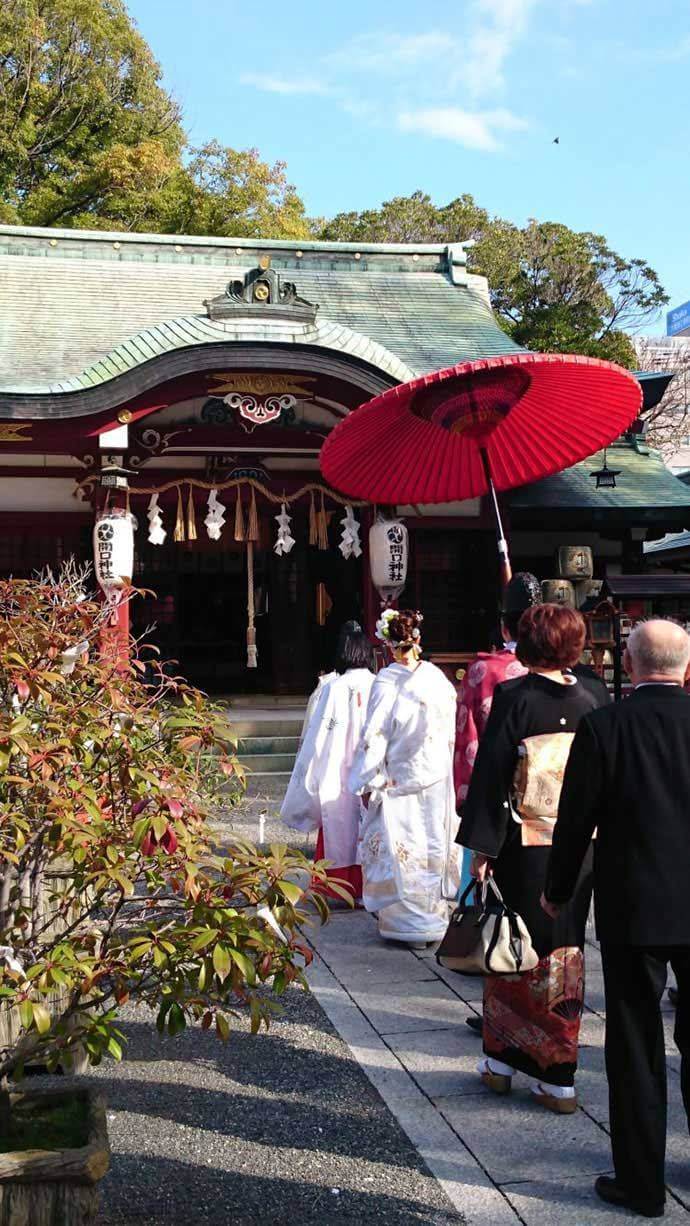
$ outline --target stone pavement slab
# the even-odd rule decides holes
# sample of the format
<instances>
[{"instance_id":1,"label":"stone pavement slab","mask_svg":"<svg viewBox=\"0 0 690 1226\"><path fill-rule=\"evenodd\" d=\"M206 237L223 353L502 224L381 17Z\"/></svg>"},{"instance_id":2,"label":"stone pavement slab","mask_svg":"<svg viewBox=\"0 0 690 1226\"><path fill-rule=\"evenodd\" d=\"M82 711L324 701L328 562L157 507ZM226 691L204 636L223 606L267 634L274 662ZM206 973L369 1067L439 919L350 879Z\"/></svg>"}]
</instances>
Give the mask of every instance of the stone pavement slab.
<instances>
[{"instance_id":1,"label":"stone pavement slab","mask_svg":"<svg viewBox=\"0 0 690 1226\"><path fill-rule=\"evenodd\" d=\"M640 1223L645 1219L606 1206L595 1194L592 1181L579 1179L548 1179L505 1186L504 1192L526 1226L554 1226L565 1222L570 1226L621 1226L625 1223ZM665 1226L687 1226L688 1216L683 1207L669 1199L664 1220Z\"/></svg>"},{"instance_id":2,"label":"stone pavement slab","mask_svg":"<svg viewBox=\"0 0 690 1226\"><path fill-rule=\"evenodd\" d=\"M399 947L379 941L375 920L363 912L337 915L332 924L312 935L316 949L326 960L315 968L313 986L320 1003L454 1204L464 1215L468 1226L499 1226L520 1221L526 1226L607 1226L641 1219L603 1205L592 1191L596 1174L612 1172L608 1128L608 1095L604 1066L604 997L600 953L595 941L587 944L587 993L578 1079L581 1108L574 1116L556 1117L531 1101L526 1080L517 1076L511 1097L498 1100L483 1087L476 1072L482 1044L464 1024L466 1016L481 1010L481 981L441 970L435 962L433 949L402 954ZM679 1057L672 1040L673 1009L664 1002L669 1082L668 1178L670 1190L666 1222L690 1225L690 1145L679 1085Z\"/></svg>"},{"instance_id":3,"label":"stone pavement slab","mask_svg":"<svg viewBox=\"0 0 690 1226\"><path fill-rule=\"evenodd\" d=\"M463 1024L463 1018L459 1011L457 998L445 984L437 979L432 981L412 982L403 985L362 988L356 985L347 985L355 1001L369 1019L379 1034L385 1035L434 1028L456 1027Z\"/></svg>"},{"instance_id":4,"label":"stone pavement slab","mask_svg":"<svg viewBox=\"0 0 690 1226\"><path fill-rule=\"evenodd\" d=\"M499 1185L520 1180L535 1180L547 1173L553 1180L568 1178L574 1171L594 1177L611 1169L611 1160L608 1138L595 1122L580 1111L570 1116L556 1116L530 1101L529 1090L515 1087L511 1096L498 1101L494 1095L447 1097L437 1100L438 1109L470 1149L478 1156L491 1178Z\"/></svg>"},{"instance_id":5,"label":"stone pavement slab","mask_svg":"<svg viewBox=\"0 0 690 1226\"><path fill-rule=\"evenodd\" d=\"M390 1035L386 1036L388 1044L403 1066L411 1075L420 1089L432 1099L450 1096L488 1094L488 1090L482 1085L477 1075L476 1067L482 1051L480 1039L465 1026Z\"/></svg>"}]
</instances>

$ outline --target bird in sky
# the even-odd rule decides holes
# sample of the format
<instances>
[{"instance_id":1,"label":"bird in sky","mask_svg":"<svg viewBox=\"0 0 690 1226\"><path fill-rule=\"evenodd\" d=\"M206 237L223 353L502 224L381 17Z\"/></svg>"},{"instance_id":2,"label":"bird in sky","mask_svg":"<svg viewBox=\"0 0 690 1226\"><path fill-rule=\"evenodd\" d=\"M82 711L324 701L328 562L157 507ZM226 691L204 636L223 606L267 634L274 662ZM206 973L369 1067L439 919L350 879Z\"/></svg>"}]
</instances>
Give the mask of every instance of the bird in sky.
<instances>
[{"instance_id":1,"label":"bird in sky","mask_svg":"<svg viewBox=\"0 0 690 1226\"><path fill-rule=\"evenodd\" d=\"M560 144L560 137L557 136L553 141L552 143L556 144Z\"/></svg>"}]
</instances>

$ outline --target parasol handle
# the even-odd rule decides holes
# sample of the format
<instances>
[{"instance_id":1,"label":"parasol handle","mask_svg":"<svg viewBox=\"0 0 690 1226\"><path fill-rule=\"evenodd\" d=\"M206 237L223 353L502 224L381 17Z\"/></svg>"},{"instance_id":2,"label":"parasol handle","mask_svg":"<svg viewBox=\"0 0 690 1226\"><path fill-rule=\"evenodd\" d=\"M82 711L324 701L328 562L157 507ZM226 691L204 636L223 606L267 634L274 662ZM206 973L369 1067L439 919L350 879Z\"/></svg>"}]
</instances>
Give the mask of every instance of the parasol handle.
<instances>
[{"instance_id":1,"label":"parasol handle","mask_svg":"<svg viewBox=\"0 0 690 1226\"><path fill-rule=\"evenodd\" d=\"M495 520L497 537L497 544L499 556L501 587L505 588L512 578L512 568L510 560L508 543L504 533L501 513L496 490L491 472L488 456L485 450L481 448L480 452L485 475L489 488Z\"/></svg>"}]
</instances>

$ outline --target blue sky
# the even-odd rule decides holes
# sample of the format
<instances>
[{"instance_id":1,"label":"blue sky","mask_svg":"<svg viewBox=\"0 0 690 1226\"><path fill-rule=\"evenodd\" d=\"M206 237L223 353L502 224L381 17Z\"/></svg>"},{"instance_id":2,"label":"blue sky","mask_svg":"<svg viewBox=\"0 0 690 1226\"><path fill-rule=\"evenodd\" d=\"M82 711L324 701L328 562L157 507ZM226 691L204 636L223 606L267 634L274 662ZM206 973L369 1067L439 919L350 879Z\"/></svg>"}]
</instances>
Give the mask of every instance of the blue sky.
<instances>
[{"instance_id":1,"label":"blue sky","mask_svg":"<svg viewBox=\"0 0 690 1226\"><path fill-rule=\"evenodd\" d=\"M255 146L267 160L283 159L312 216L375 206L385 199L422 188L441 204L466 191L492 212L521 223L531 216L602 233L622 255L646 258L659 274L675 307L690 298L690 155L687 133L690 102L690 0L504 0L398 0L396 4L358 0L336 3L210 0L129 0L130 10L164 68L166 82L182 104L191 138L196 144L213 137L238 148Z\"/></svg>"}]
</instances>

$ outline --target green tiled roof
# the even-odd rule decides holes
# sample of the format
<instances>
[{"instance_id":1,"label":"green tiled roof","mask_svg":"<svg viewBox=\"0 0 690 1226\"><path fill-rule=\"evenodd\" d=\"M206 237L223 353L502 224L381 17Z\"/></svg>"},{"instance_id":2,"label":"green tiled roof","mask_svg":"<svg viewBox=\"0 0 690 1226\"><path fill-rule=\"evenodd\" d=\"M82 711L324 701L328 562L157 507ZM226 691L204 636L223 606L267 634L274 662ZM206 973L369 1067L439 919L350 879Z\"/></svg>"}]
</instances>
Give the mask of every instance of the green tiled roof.
<instances>
[{"instance_id":1,"label":"green tiled roof","mask_svg":"<svg viewBox=\"0 0 690 1226\"><path fill-rule=\"evenodd\" d=\"M602 453L534 484L513 491L506 496L510 507L516 511L557 510L561 511L590 509L594 511L635 510L650 513L690 507L690 488L677 478L666 468L659 453L621 440L607 449L607 462L609 467L620 472L614 489L597 489L592 471L601 467Z\"/></svg>"},{"instance_id":2,"label":"green tiled roof","mask_svg":"<svg viewBox=\"0 0 690 1226\"><path fill-rule=\"evenodd\" d=\"M485 279L467 274L462 251L453 247L270 242L49 230L0 226L0 390L7 392L59 392L95 385L134 365L151 355L186 344L198 344L214 340L203 304L270 254L273 267L296 284L298 295L318 306L317 325L333 330L344 329L379 346L387 352L388 372L394 379L427 372L464 360L513 351L517 348L497 324L490 310ZM395 360L401 373L392 372Z\"/></svg>"},{"instance_id":3,"label":"green tiled roof","mask_svg":"<svg viewBox=\"0 0 690 1226\"><path fill-rule=\"evenodd\" d=\"M668 560L673 560L674 551L682 551L690 548L690 530L685 530L679 533L669 534L660 539L644 544L644 555L653 555L652 560L657 561L656 555L662 555L661 560L666 560L666 554L670 555Z\"/></svg>"}]
</instances>

